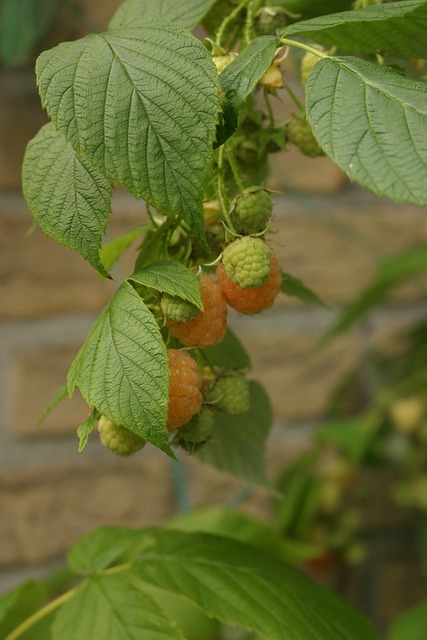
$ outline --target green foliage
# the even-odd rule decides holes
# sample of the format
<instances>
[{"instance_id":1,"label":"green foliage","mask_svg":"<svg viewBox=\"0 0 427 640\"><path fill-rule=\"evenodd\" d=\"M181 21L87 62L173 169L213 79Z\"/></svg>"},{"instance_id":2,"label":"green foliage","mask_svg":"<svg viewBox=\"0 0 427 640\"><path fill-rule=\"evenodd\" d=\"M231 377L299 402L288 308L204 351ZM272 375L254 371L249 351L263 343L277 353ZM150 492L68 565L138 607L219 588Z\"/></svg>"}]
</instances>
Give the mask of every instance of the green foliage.
<instances>
[{"instance_id":1,"label":"green foliage","mask_svg":"<svg viewBox=\"0 0 427 640\"><path fill-rule=\"evenodd\" d=\"M282 272L282 276L281 291L289 296L298 298L304 302L313 303L324 307L328 307L328 305L324 303L318 295L304 284L301 280L287 273Z\"/></svg>"},{"instance_id":2,"label":"green foliage","mask_svg":"<svg viewBox=\"0 0 427 640\"><path fill-rule=\"evenodd\" d=\"M36 582L29 580L0 597L0 631L4 637L14 629L22 622L32 614L39 609L46 595L45 590L42 585Z\"/></svg>"},{"instance_id":3,"label":"green foliage","mask_svg":"<svg viewBox=\"0 0 427 640\"><path fill-rule=\"evenodd\" d=\"M204 235L201 205L203 190L211 166L212 150L219 109L218 82L216 71L207 51L199 41L183 29L159 20L146 20L125 29L87 37L75 42L61 44L53 50L42 54L37 60L37 80L42 101L57 128L61 130L79 155L84 155L106 175L124 185L138 197L142 197L165 214L181 213L201 240ZM166 61L173 59L173 66Z\"/></svg>"},{"instance_id":4,"label":"green foliage","mask_svg":"<svg viewBox=\"0 0 427 640\"><path fill-rule=\"evenodd\" d=\"M213 365L225 369L240 369L242 370L249 369L251 365L250 358L247 352L244 348L241 343L232 330L229 327L222 342L218 345L211 347L207 347L204 352L208 362Z\"/></svg>"},{"instance_id":5,"label":"green foliage","mask_svg":"<svg viewBox=\"0 0 427 640\"><path fill-rule=\"evenodd\" d=\"M320 15L332 13L338 11L343 11L351 8L354 0L284 0L273 3L283 7L294 14L291 18L294 21L298 21L304 18L308 18Z\"/></svg>"},{"instance_id":6,"label":"green foliage","mask_svg":"<svg viewBox=\"0 0 427 640\"><path fill-rule=\"evenodd\" d=\"M319 640L379 640L380 636L370 624L348 605L341 601L331 592L327 592L296 569L274 556L258 550L255 554L252 547L236 541L201 533L164 532L159 541L144 550L135 564L134 571L140 578L149 583L174 592L183 594L201 607L210 615L243 628L256 631L272 640L311 638Z\"/></svg>"},{"instance_id":7,"label":"green foliage","mask_svg":"<svg viewBox=\"0 0 427 640\"><path fill-rule=\"evenodd\" d=\"M73 363L69 372L67 382L69 394L78 386L87 403L106 415L117 424L124 426L169 454L173 455L168 444L166 427L168 376L168 369L165 346L156 322L142 300L129 283L125 282L117 291L92 328L87 339Z\"/></svg>"},{"instance_id":8,"label":"green foliage","mask_svg":"<svg viewBox=\"0 0 427 640\"><path fill-rule=\"evenodd\" d=\"M389 632L389 640L423 640L427 626L427 604L422 602L399 617L392 626Z\"/></svg>"},{"instance_id":9,"label":"green foliage","mask_svg":"<svg viewBox=\"0 0 427 640\"><path fill-rule=\"evenodd\" d=\"M195 304L199 309L203 309L203 305L200 292L200 286L198 277L181 263L176 261L169 260L150 264L131 276L131 280L136 283L183 299Z\"/></svg>"},{"instance_id":10,"label":"green foliage","mask_svg":"<svg viewBox=\"0 0 427 640\"><path fill-rule=\"evenodd\" d=\"M265 450L267 438L272 426L272 411L268 396L261 385L251 381L250 386L251 404L248 412L239 416L227 415L217 412L215 417L211 440L196 453L196 457L202 461L210 464L223 471L261 486L270 486L266 476L265 459Z\"/></svg>"},{"instance_id":11,"label":"green foliage","mask_svg":"<svg viewBox=\"0 0 427 640\"><path fill-rule=\"evenodd\" d=\"M374 53L380 50L395 56L405 58L424 58L427 54L427 44L423 36L427 23L427 3L423 0L405 0L385 5L376 5L353 11L344 11L330 15L326 15L307 21L297 22L282 30L281 36L297 35L307 37L325 45L335 46L345 51Z\"/></svg>"},{"instance_id":12,"label":"green foliage","mask_svg":"<svg viewBox=\"0 0 427 640\"><path fill-rule=\"evenodd\" d=\"M162 18L188 29L192 29L198 25L214 3L214 0L181 0L179 3L174 0L125 0L118 9L109 24L109 29L115 29L128 25L132 25L133 22L142 18Z\"/></svg>"},{"instance_id":13,"label":"green foliage","mask_svg":"<svg viewBox=\"0 0 427 640\"><path fill-rule=\"evenodd\" d=\"M97 169L84 159L79 159L64 135L56 130L53 124L49 123L43 127L27 147L23 165L23 192L33 216L40 228L49 236L77 251L96 269L107 278L108 274L100 260L99 251L111 209L112 182L103 176Z\"/></svg>"},{"instance_id":14,"label":"green foliage","mask_svg":"<svg viewBox=\"0 0 427 640\"><path fill-rule=\"evenodd\" d=\"M122 235L110 241L102 247L99 253L101 261L105 269L109 270L119 259L122 255L129 247L144 231L148 231L152 225L141 225Z\"/></svg>"},{"instance_id":15,"label":"green foliage","mask_svg":"<svg viewBox=\"0 0 427 640\"><path fill-rule=\"evenodd\" d=\"M98 416L98 412L94 409L89 416L77 429L77 436L79 440L78 452L81 453L86 446L88 442L89 437L91 433L96 426Z\"/></svg>"},{"instance_id":16,"label":"green foliage","mask_svg":"<svg viewBox=\"0 0 427 640\"><path fill-rule=\"evenodd\" d=\"M339 446L345 453L348 457L356 462L362 460L372 439L373 435L366 420L361 417L344 420L323 425L316 432L316 439L322 443L330 443Z\"/></svg>"},{"instance_id":17,"label":"green foliage","mask_svg":"<svg viewBox=\"0 0 427 640\"><path fill-rule=\"evenodd\" d=\"M427 203L427 151L423 141L427 112L426 106L427 84L404 78L388 67L382 67L354 57L322 59L312 69L307 84L307 116L317 139L324 150L352 180L356 180L379 195L386 195L397 201L403 200L421 205Z\"/></svg>"}]
</instances>

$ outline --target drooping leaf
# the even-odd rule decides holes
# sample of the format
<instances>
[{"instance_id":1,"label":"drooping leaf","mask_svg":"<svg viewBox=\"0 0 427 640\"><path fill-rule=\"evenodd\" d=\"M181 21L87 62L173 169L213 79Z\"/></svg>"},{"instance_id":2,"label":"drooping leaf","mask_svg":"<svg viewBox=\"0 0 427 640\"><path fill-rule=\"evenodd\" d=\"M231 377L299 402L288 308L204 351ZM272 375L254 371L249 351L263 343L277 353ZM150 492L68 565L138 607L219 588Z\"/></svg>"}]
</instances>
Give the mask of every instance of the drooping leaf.
<instances>
[{"instance_id":1,"label":"drooping leaf","mask_svg":"<svg viewBox=\"0 0 427 640\"><path fill-rule=\"evenodd\" d=\"M149 596L133 588L126 574L117 575L95 575L82 583L72 598L65 603L58 612L52 627L52 640L73 640L80 638L87 640L141 640L184 640L183 636L174 624Z\"/></svg>"},{"instance_id":2,"label":"drooping leaf","mask_svg":"<svg viewBox=\"0 0 427 640\"><path fill-rule=\"evenodd\" d=\"M317 140L327 154L352 180L356 180L378 195L386 195L397 201L405 201L421 205L427 203L427 140L425 134L427 123L427 83L419 82L405 78L390 69L354 57L321 59L313 68L306 85L307 116Z\"/></svg>"},{"instance_id":3,"label":"drooping leaf","mask_svg":"<svg viewBox=\"0 0 427 640\"><path fill-rule=\"evenodd\" d=\"M151 263L130 277L133 282L152 288L160 292L164 292L191 302L199 308L203 310L203 305L200 290L200 283L196 274L180 262L172 260L166 260L161 262Z\"/></svg>"},{"instance_id":4,"label":"drooping leaf","mask_svg":"<svg viewBox=\"0 0 427 640\"><path fill-rule=\"evenodd\" d=\"M68 391L70 396L77 385L88 404L107 416L117 424L124 426L169 454L173 456L168 443L166 424L169 374L165 347L160 331L154 318L142 300L128 282L124 282L94 324L84 344L70 368L67 380Z\"/></svg>"},{"instance_id":5,"label":"drooping leaf","mask_svg":"<svg viewBox=\"0 0 427 640\"><path fill-rule=\"evenodd\" d=\"M180 0L180 3L175 0L125 0L118 9L110 22L109 27L111 29L122 27L126 25L130 25L136 20L143 18L162 18L169 21L191 30L198 25L216 0Z\"/></svg>"},{"instance_id":6,"label":"drooping leaf","mask_svg":"<svg viewBox=\"0 0 427 640\"><path fill-rule=\"evenodd\" d=\"M310 580L306 575L280 559L259 549L254 553L254 547L233 540L202 533L164 532L157 543L143 550L134 566L135 573L142 579L161 588L185 595L209 614L226 622L259 632L264 637L274 640L343 640L380 640L380 636L369 621L336 595Z\"/></svg>"},{"instance_id":7,"label":"drooping leaf","mask_svg":"<svg viewBox=\"0 0 427 640\"><path fill-rule=\"evenodd\" d=\"M272 412L269 398L261 385L251 380L250 385L251 401L250 410L244 414L232 416L216 412L212 435L213 439L198 450L195 455L202 461L210 464L220 470L242 478L253 484L268 487L270 486L266 477L265 450L267 437L272 426Z\"/></svg>"},{"instance_id":8,"label":"drooping leaf","mask_svg":"<svg viewBox=\"0 0 427 640\"><path fill-rule=\"evenodd\" d=\"M65 136L50 123L41 128L38 133L28 144L23 163L23 192L33 217L44 233L78 252L96 269L107 278L108 273L100 261L99 251L111 209L112 183L85 159L79 159Z\"/></svg>"},{"instance_id":9,"label":"drooping leaf","mask_svg":"<svg viewBox=\"0 0 427 640\"><path fill-rule=\"evenodd\" d=\"M52 401L37 421L35 426L38 427L43 423L46 418L61 401L67 397L67 388L66 383L59 388Z\"/></svg>"},{"instance_id":10,"label":"drooping leaf","mask_svg":"<svg viewBox=\"0 0 427 640\"><path fill-rule=\"evenodd\" d=\"M350 302L325 336L325 340L337 335L348 328L385 299L392 289L405 280L427 270L427 245L420 246L406 250L387 259L379 267L376 277L354 300Z\"/></svg>"},{"instance_id":11,"label":"drooping leaf","mask_svg":"<svg viewBox=\"0 0 427 640\"><path fill-rule=\"evenodd\" d=\"M17 67L25 63L33 47L44 35L52 22L57 4L57 0L0 0L0 60L4 61L7 66Z\"/></svg>"},{"instance_id":12,"label":"drooping leaf","mask_svg":"<svg viewBox=\"0 0 427 640\"><path fill-rule=\"evenodd\" d=\"M345 51L360 52L374 52L381 50L398 57L408 58L425 58L427 54L427 42L424 36L427 25L427 0L404 0L387 4L375 5L361 9L322 16L290 25L283 29L280 35L284 37L291 35L305 36L325 45L335 46Z\"/></svg>"},{"instance_id":13,"label":"drooping leaf","mask_svg":"<svg viewBox=\"0 0 427 640\"><path fill-rule=\"evenodd\" d=\"M264 74L270 66L279 43L277 38L273 36L261 36L250 43L224 70L220 76L221 86L225 96L223 107L223 115L224 121L218 129L217 140L217 145L222 144L237 129L238 119L238 109L255 87L258 81Z\"/></svg>"},{"instance_id":14,"label":"drooping leaf","mask_svg":"<svg viewBox=\"0 0 427 640\"><path fill-rule=\"evenodd\" d=\"M0 630L2 637L6 637L12 631L25 620L39 609L46 595L46 590L41 584L32 580L28 580L12 590L0 597Z\"/></svg>"},{"instance_id":15,"label":"drooping leaf","mask_svg":"<svg viewBox=\"0 0 427 640\"><path fill-rule=\"evenodd\" d=\"M245 370L250 369L251 363L249 355L233 331L228 327L224 338L220 344L215 346L208 347L202 351L211 365L227 369L238 369Z\"/></svg>"},{"instance_id":16,"label":"drooping leaf","mask_svg":"<svg viewBox=\"0 0 427 640\"><path fill-rule=\"evenodd\" d=\"M87 445L89 437L91 433L96 426L98 412L94 409L89 416L85 422L80 425L77 429L77 435L79 440L78 453L81 453Z\"/></svg>"},{"instance_id":17,"label":"drooping leaf","mask_svg":"<svg viewBox=\"0 0 427 640\"><path fill-rule=\"evenodd\" d=\"M103 246L99 252L101 261L107 271L113 266L126 250L142 233L150 228L149 224L145 225L141 225L130 231L112 240Z\"/></svg>"},{"instance_id":18,"label":"drooping leaf","mask_svg":"<svg viewBox=\"0 0 427 640\"><path fill-rule=\"evenodd\" d=\"M313 303L324 307L328 307L316 293L309 288L299 279L287 273L282 272L282 276L281 291L287 295L293 297L295 297L305 302Z\"/></svg>"},{"instance_id":19,"label":"drooping leaf","mask_svg":"<svg viewBox=\"0 0 427 640\"><path fill-rule=\"evenodd\" d=\"M422 602L403 614L394 622L389 631L389 640L424 640L426 634L427 624L427 602Z\"/></svg>"},{"instance_id":20,"label":"drooping leaf","mask_svg":"<svg viewBox=\"0 0 427 640\"><path fill-rule=\"evenodd\" d=\"M43 104L57 127L64 133L79 155L83 154L106 175L124 185L138 198L143 198L165 215L180 214L188 222L196 235L203 240L204 236L202 201L203 190L211 167L215 134L219 110L219 82L214 64L203 44L188 32L167 22L147 19L126 28L89 36L75 42L63 43L39 56L36 67L39 89Z\"/></svg>"},{"instance_id":21,"label":"drooping leaf","mask_svg":"<svg viewBox=\"0 0 427 640\"><path fill-rule=\"evenodd\" d=\"M121 556L132 548L149 530L144 530L116 527L101 527L85 535L73 545L68 554L68 566L73 572L82 574L97 572L106 568L118 560Z\"/></svg>"}]
</instances>

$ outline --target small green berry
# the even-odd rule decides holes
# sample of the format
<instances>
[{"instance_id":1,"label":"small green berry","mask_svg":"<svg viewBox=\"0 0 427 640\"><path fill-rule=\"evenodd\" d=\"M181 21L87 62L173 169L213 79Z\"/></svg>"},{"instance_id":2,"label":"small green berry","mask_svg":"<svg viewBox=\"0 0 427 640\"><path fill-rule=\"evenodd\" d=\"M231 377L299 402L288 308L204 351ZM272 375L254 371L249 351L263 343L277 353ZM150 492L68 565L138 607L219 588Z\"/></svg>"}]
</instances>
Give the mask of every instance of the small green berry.
<instances>
[{"instance_id":1,"label":"small green berry","mask_svg":"<svg viewBox=\"0 0 427 640\"><path fill-rule=\"evenodd\" d=\"M207 401L219 410L229 415L236 415L247 412L250 407L250 400L249 385L247 380L242 374L233 372L220 377L208 386L205 395Z\"/></svg>"},{"instance_id":2,"label":"small green berry","mask_svg":"<svg viewBox=\"0 0 427 640\"><path fill-rule=\"evenodd\" d=\"M197 312L197 307L189 301L180 298L166 293L163 293L160 305L163 315L170 320L177 322L187 322L193 319Z\"/></svg>"},{"instance_id":3,"label":"small green berry","mask_svg":"<svg viewBox=\"0 0 427 640\"><path fill-rule=\"evenodd\" d=\"M306 85L309 75L311 71L314 66L321 58L318 56L310 52L306 52L303 57L301 61L300 72L301 83L303 87ZM316 46L319 51L323 51L323 48Z\"/></svg>"},{"instance_id":4,"label":"small green berry","mask_svg":"<svg viewBox=\"0 0 427 640\"><path fill-rule=\"evenodd\" d=\"M266 227L271 216L272 210L272 201L271 196L267 190L259 186L256 186L246 189L236 196L233 204L232 215L232 221L238 233L254 234L262 232Z\"/></svg>"},{"instance_id":5,"label":"small green berry","mask_svg":"<svg viewBox=\"0 0 427 640\"><path fill-rule=\"evenodd\" d=\"M128 429L113 422L107 416L102 415L98 423L98 429L100 436L101 443L115 454L123 457L127 457L140 450L145 446L146 441Z\"/></svg>"},{"instance_id":6,"label":"small green berry","mask_svg":"<svg viewBox=\"0 0 427 640\"><path fill-rule=\"evenodd\" d=\"M287 131L288 139L305 155L309 157L316 157L325 155L324 151L322 150L313 134L310 124L304 115L299 116L292 116L287 125Z\"/></svg>"},{"instance_id":7,"label":"small green berry","mask_svg":"<svg viewBox=\"0 0 427 640\"><path fill-rule=\"evenodd\" d=\"M256 238L249 236L245 236L236 240L230 244L224 249L223 254L222 263L227 276L240 287L246 289L257 288L263 285L266 281L270 273L271 267L272 251L266 242L260 238Z\"/></svg>"},{"instance_id":8,"label":"small green berry","mask_svg":"<svg viewBox=\"0 0 427 640\"><path fill-rule=\"evenodd\" d=\"M195 452L207 442L210 440L214 421L214 413L209 407L202 407L200 413L194 417L185 425L178 430L173 441L174 445L180 446L186 450L190 454Z\"/></svg>"}]
</instances>

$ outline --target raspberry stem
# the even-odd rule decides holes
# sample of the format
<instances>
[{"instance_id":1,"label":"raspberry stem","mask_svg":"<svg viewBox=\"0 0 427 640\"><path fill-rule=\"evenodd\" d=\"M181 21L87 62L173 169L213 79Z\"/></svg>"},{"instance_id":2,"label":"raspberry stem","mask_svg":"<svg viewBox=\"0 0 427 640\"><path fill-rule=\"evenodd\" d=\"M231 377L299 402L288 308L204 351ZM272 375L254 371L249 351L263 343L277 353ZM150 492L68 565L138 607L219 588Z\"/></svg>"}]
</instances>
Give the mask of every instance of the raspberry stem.
<instances>
[{"instance_id":1,"label":"raspberry stem","mask_svg":"<svg viewBox=\"0 0 427 640\"><path fill-rule=\"evenodd\" d=\"M244 191L245 187L239 173L238 167L235 158L233 150L228 146L226 150L227 152L227 159L229 163L231 169L236 183L240 191Z\"/></svg>"},{"instance_id":2,"label":"raspberry stem","mask_svg":"<svg viewBox=\"0 0 427 640\"><path fill-rule=\"evenodd\" d=\"M283 37L280 41L281 45L286 46L284 45L293 46L302 49L311 53L315 55L320 58L330 58L331 56L310 46L298 41L292 40Z\"/></svg>"},{"instance_id":3,"label":"raspberry stem","mask_svg":"<svg viewBox=\"0 0 427 640\"><path fill-rule=\"evenodd\" d=\"M227 28L234 20L251 0L242 0L236 8L229 14L226 17L221 24L217 34L216 40L216 44L220 47L225 33Z\"/></svg>"}]
</instances>

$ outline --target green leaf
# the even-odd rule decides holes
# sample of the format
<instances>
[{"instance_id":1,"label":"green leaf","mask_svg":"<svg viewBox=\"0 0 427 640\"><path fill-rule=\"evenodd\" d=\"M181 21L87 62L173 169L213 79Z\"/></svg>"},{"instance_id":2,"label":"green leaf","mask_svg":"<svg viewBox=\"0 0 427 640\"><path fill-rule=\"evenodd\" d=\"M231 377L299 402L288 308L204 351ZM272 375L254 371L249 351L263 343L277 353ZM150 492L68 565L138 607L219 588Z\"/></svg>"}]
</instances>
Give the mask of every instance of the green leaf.
<instances>
[{"instance_id":1,"label":"green leaf","mask_svg":"<svg viewBox=\"0 0 427 640\"><path fill-rule=\"evenodd\" d=\"M115 527L101 527L87 534L74 544L68 554L68 563L69 567L73 572L82 574L98 572L110 566L133 547L144 536L144 530Z\"/></svg>"},{"instance_id":2,"label":"green leaf","mask_svg":"<svg viewBox=\"0 0 427 640\"><path fill-rule=\"evenodd\" d=\"M325 14L333 13L337 11L341 11L352 8L354 0L285 0L281 2L276 2L273 4L278 4L294 14L299 14L297 20L301 17L307 18Z\"/></svg>"},{"instance_id":3,"label":"green leaf","mask_svg":"<svg viewBox=\"0 0 427 640\"><path fill-rule=\"evenodd\" d=\"M323 302L319 296L305 285L301 280L289 274L282 272L281 292L289 296L295 297L305 302L313 303L324 307L329 308L327 304Z\"/></svg>"},{"instance_id":4,"label":"green leaf","mask_svg":"<svg viewBox=\"0 0 427 640\"><path fill-rule=\"evenodd\" d=\"M142 552L134 566L137 575L149 583L188 597L210 615L233 625L239 625L247 629L256 631L270 640L372 640L381 640L379 635L368 620L333 593L313 582L300 571L276 557L237 541L202 533L164 532L159 541Z\"/></svg>"},{"instance_id":5,"label":"green leaf","mask_svg":"<svg viewBox=\"0 0 427 640\"><path fill-rule=\"evenodd\" d=\"M362 9L342 12L330 15L326 15L309 20L292 24L281 31L280 36L285 37L292 35L302 35L323 44L334 46L345 51L362 52L372 53L381 50L398 57L407 58L425 58L427 54L427 44L425 36L425 31L427 27L427 0L404 0L387 4L371 6Z\"/></svg>"},{"instance_id":6,"label":"green leaf","mask_svg":"<svg viewBox=\"0 0 427 640\"><path fill-rule=\"evenodd\" d=\"M427 602L422 602L400 616L393 624L389 631L389 640L424 640L427 627Z\"/></svg>"},{"instance_id":7,"label":"green leaf","mask_svg":"<svg viewBox=\"0 0 427 640\"><path fill-rule=\"evenodd\" d=\"M173 623L148 595L136 591L128 580L128 576L122 575L96 575L84 582L70 600L59 610L52 627L52 640L75 640L79 638L87 640L142 640L184 640L183 636Z\"/></svg>"},{"instance_id":8,"label":"green leaf","mask_svg":"<svg viewBox=\"0 0 427 640\"><path fill-rule=\"evenodd\" d=\"M225 96L223 107L224 122L219 128L217 136L217 145L222 144L236 130L238 122L238 109L255 87L258 81L264 74L270 66L279 43L278 39L273 36L262 36L252 41L224 70L220 76L221 86Z\"/></svg>"},{"instance_id":9,"label":"green leaf","mask_svg":"<svg viewBox=\"0 0 427 640\"><path fill-rule=\"evenodd\" d=\"M61 401L67 397L67 388L66 383L59 388L52 401L37 421L35 427L39 428L46 418Z\"/></svg>"},{"instance_id":10,"label":"green leaf","mask_svg":"<svg viewBox=\"0 0 427 640\"><path fill-rule=\"evenodd\" d=\"M32 47L44 36L52 21L57 5L57 0L0 0L0 57L9 67L17 67L25 63L31 52Z\"/></svg>"},{"instance_id":11,"label":"green leaf","mask_svg":"<svg viewBox=\"0 0 427 640\"><path fill-rule=\"evenodd\" d=\"M224 338L220 344L215 346L209 347L203 350L203 354L207 357L208 362L212 365L226 369L239 369L243 370L250 369L251 365L250 357L239 340L229 327L228 327Z\"/></svg>"},{"instance_id":12,"label":"green leaf","mask_svg":"<svg viewBox=\"0 0 427 640\"><path fill-rule=\"evenodd\" d=\"M133 242L137 238L145 231L151 228L150 223L145 225L141 225L122 235L112 240L103 246L99 252L101 261L105 268L105 269L109 270L118 260L126 250Z\"/></svg>"},{"instance_id":13,"label":"green leaf","mask_svg":"<svg viewBox=\"0 0 427 640\"><path fill-rule=\"evenodd\" d=\"M404 78L392 70L354 57L322 59L312 69L306 86L307 115L315 136L323 149L352 180L356 180L379 195L386 195L397 201L406 201L421 205L427 203L427 147L425 133L427 122L427 84Z\"/></svg>"},{"instance_id":14,"label":"green leaf","mask_svg":"<svg viewBox=\"0 0 427 640\"><path fill-rule=\"evenodd\" d=\"M77 429L77 435L79 440L78 453L81 453L86 446L88 442L89 437L91 433L96 426L97 419L98 413L96 410L93 410L90 415L85 422L80 425Z\"/></svg>"},{"instance_id":15,"label":"green leaf","mask_svg":"<svg viewBox=\"0 0 427 640\"><path fill-rule=\"evenodd\" d=\"M142 18L163 18L169 21L191 30L198 25L216 0L181 0L178 2L175 0L125 0L118 9L110 22L109 27L111 29L122 27Z\"/></svg>"},{"instance_id":16,"label":"green leaf","mask_svg":"<svg viewBox=\"0 0 427 640\"><path fill-rule=\"evenodd\" d=\"M23 163L23 192L33 217L44 233L81 254L88 262L104 276L108 278L108 273L100 261L99 250L111 209L112 183L85 159L79 159L64 135L56 130L51 122L41 128L38 133L28 144Z\"/></svg>"},{"instance_id":17,"label":"green leaf","mask_svg":"<svg viewBox=\"0 0 427 640\"><path fill-rule=\"evenodd\" d=\"M82 394L88 404L107 416L117 424L122 425L174 457L169 445L166 426L169 373L165 346L160 331L154 318L142 300L128 282L124 282L94 324L84 344L70 368L67 380L68 391L71 396L76 386L80 388Z\"/></svg>"},{"instance_id":18,"label":"green leaf","mask_svg":"<svg viewBox=\"0 0 427 640\"><path fill-rule=\"evenodd\" d=\"M39 56L36 67L39 89L43 104L56 126L64 133L79 155L83 154L106 175L124 185L138 198L144 199L166 215L181 214L199 238L204 239L202 200L205 183L211 168L216 127L219 111L219 77L208 52L201 42L181 28L159 20L144 20L131 27L89 36L75 42L63 43Z\"/></svg>"},{"instance_id":19,"label":"green leaf","mask_svg":"<svg viewBox=\"0 0 427 640\"><path fill-rule=\"evenodd\" d=\"M350 302L325 336L324 341L346 330L367 313L377 306L385 299L392 289L406 279L421 273L427 270L427 245L420 246L406 250L387 259L379 266L377 274L373 280L354 300Z\"/></svg>"},{"instance_id":20,"label":"green leaf","mask_svg":"<svg viewBox=\"0 0 427 640\"><path fill-rule=\"evenodd\" d=\"M46 595L46 591L43 585L32 580L28 580L4 595L0 597L0 631L4 637L14 630L20 624L39 609Z\"/></svg>"},{"instance_id":21,"label":"green leaf","mask_svg":"<svg viewBox=\"0 0 427 640\"><path fill-rule=\"evenodd\" d=\"M203 310L203 305L201 297L199 279L196 274L180 262L172 260L166 260L150 264L131 276L129 280L141 285L154 289L160 292L164 292L191 302L199 308Z\"/></svg>"},{"instance_id":22,"label":"green leaf","mask_svg":"<svg viewBox=\"0 0 427 640\"><path fill-rule=\"evenodd\" d=\"M353 461L358 462L362 460L374 435L368 425L364 416L361 417L349 419L324 425L316 429L315 436L320 443L331 443L339 446Z\"/></svg>"},{"instance_id":23,"label":"green leaf","mask_svg":"<svg viewBox=\"0 0 427 640\"><path fill-rule=\"evenodd\" d=\"M203 462L210 464L220 470L242 478L253 484L270 487L266 476L265 453L266 441L272 425L272 412L269 398L261 385L251 380L250 385L251 401L250 410L246 413L235 416L226 415L216 411L212 435L213 439L198 450L195 455Z\"/></svg>"}]
</instances>

